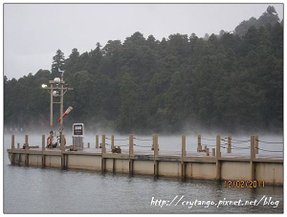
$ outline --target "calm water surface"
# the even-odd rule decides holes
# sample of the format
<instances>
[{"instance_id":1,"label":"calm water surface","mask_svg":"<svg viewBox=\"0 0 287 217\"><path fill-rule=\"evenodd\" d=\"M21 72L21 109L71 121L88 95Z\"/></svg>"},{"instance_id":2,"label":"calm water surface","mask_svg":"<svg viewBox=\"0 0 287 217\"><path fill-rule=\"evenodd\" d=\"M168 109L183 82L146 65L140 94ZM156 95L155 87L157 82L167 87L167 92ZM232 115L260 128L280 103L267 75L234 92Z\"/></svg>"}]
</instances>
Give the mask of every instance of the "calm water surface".
<instances>
[{"instance_id":1,"label":"calm water surface","mask_svg":"<svg viewBox=\"0 0 287 217\"><path fill-rule=\"evenodd\" d=\"M114 175L108 173L104 175L95 172L75 171L63 171L56 169L50 169L30 168L14 166L9 165L6 149L10 143L10 137L4 136L4 213L229 213L283 213L283 187L278 187L266 186L265 188L251 189L228 189L223 187L223 184L215 181L206 181L194 180L187 182L183 182L173 179L162 179L154 180L153 177L140 176L130 177L118 174ZM223 201L233 201L241 199L243 201L259 200L265 196L266 201L279 201L278 207L267 205L263 206L263 202L256 206L244 206L240 207L231 205L218 207L212 206L206 207L198 205L191 208L181 202L186 201L212 201L216 202ZM169 206L151 206L152 198L171 201L176 197L175 201L182 199L177 205L173 203Z\"/></svg>"}]
</instances>

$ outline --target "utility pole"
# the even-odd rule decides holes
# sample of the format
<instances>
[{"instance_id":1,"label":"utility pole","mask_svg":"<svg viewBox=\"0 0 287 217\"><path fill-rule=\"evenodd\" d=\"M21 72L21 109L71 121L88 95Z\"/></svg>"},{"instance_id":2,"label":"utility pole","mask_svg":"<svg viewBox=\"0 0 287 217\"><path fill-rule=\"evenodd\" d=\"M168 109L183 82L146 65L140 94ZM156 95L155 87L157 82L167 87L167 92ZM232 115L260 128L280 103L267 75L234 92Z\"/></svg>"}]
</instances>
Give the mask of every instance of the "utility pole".
<instances>
[{"instance_id":1,"label":"utility pole","mask_svg":"<svg viewBox=\"0 0 287 217\"><path fill-rule=\"evenodd\" d=\"M52 132L53 128L53 90L54 92L53 87L53 85L50 80L50 129Z\"/></svg>"},{"instance_id":2,"label":"utility pole","mask_svg":"<svg viewBox=\"0 0 287 217\"><path fill-rule=\"evenodd\" d=\"M61 74L60 87L60 121L59 119L60 123L60 130L61 128L60 133L63 129L63 117L62 119L63 115L64 97L64 86L63 73Z\"/></svg>"},{"instance_id":3,"label":"utility pole","mask_svg":"<svg viewBox=\"0 0 287 217\"><path fill-rule=\"evenodd\" d=\"M68 87L63 78L63 71L59 71L61 74L61 78L57 77L53 80L49 80L50 87L44 84L42 84L42 89L47 89L50 95L50 130L53 131L54 125L54 104L60 104L60 116L58 120L60 127L59 129L60 139L61 144L60 145L62 150L64 149L63 138L62 140L63 132L63 119L64 111L63 113L64 105L64 96L68 90L73 90L73 88ZM55 98L60 98L60 101L55 100Z\"/></svg>"},{"instance_id":4,"label":"utility pole","mask_svg":"<svg viewBox=\"0 0 287 217\"><path fill-rule=\"evenodd\" d=\"M63 152L65 150L64 145L65 147L63 136L63 112L64 96L64 83L65 83L63 79L63 72L61 73L60 88L60 120L59 118L60 124L60 131L59 129L60 137L60 148ZM65 94L67 91L66 89Z\"/></svg>"}]
</instances>

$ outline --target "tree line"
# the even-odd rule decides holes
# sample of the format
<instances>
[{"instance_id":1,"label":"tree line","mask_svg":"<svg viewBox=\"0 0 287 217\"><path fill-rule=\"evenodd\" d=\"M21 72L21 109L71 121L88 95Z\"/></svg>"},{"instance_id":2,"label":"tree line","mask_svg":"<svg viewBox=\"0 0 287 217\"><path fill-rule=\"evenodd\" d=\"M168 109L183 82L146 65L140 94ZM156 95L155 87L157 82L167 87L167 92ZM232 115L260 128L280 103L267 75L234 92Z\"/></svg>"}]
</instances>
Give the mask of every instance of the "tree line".
<instances>
[{"instance_id":1,"label":"tree line","mask_svg":"<svg viewBox=\"0 0 287 217\"><path fill-rule=\"evenodd\" d=\"M108 128L123 132L151 132L155 131L178 132L188 128L202 127L208 129L220 129L229 131L262 129L281 132L283 127L283 20L281 24L275 10L269 7L258 20L244 21L236 28L234 33L221 31L219 35L213 34L204 38L197 37L194 33L190 35L175 33L158 41L152 34L145 38L142 33L136 32L122 42L118 40L110 40L104 47L97 43L96 48L80 54L75 47L69 56L65 58L64 53L59 49L53 59L51 70L40 70L34 75L30 74L17 80L4 78L4 119L6 127L27 127L32 126L49 127L49 94L40 87L42 83L61 75L64 70L64 80L75 89L65 95L65 108L71 105L74 109L65 121L65 125L70 127L73 122L84 122L89 129L100 128L104 129Z\"/></svg>"}]
</instances>

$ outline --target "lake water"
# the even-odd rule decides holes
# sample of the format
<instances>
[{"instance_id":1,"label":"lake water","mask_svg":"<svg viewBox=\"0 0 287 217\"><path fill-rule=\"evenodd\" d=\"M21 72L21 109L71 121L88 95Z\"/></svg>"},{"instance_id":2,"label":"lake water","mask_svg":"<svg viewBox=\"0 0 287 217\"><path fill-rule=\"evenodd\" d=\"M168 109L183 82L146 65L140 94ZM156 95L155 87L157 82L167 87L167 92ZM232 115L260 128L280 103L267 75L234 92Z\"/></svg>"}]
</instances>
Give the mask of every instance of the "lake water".
<instances>
[{"instance_id":1,"label":"lake water","mask_svg":"<svg viewBox=\"0 0 287 217\"><path fill-rule=\"evenodd\" d=\"M4 135L4 213L283 213L283 187L264 186L264 188L250 189L232 189L224 188L223 183L215 181L210 181L192 180L187 182L183 182L173 179L160 178L155 181L153 177L141 176L128 177L128 175L112 174L103 174L95 172L75 171L64 171L57 169L46 169L11 166L8 159L6 150L9 146L11 142L10 135ZM169 151L175 150L181 151L180 144L181 140L180 136L175 137L160 137L159 142L161 149ZM189 136L187 149L192 153L196 147L196 136ZM282 150L284 145L267 143L269 144L261 147L267 150ZM30 136L30 145L40 144L41 140L41 136ZM263 141L282 141L283 139L279 137L265 137ZM85 143L90 142L94 147L94 136L86 136ZM23 143L24 139L23 135L20 136L16 135L16 142ZM244 149L238 149L242 155L250 153ZM273 154L279 157L280 152L268 152L268 155ZM141 141L142 143L138 139L138 144L142 144L149 143L149 141ZM147 137L137 137L145 140L150 139ZM71 142L71 138L67 137L68 143ZM240 200L241 206L235 205ZM125 145L124 139L120 141ZM239 138L243 141L246 138ZM117 138L127 138L123 136ZM254 206L254 201L258 203ZM248 143L242 145L248 145Z\"/></svg>"}]
</instances>

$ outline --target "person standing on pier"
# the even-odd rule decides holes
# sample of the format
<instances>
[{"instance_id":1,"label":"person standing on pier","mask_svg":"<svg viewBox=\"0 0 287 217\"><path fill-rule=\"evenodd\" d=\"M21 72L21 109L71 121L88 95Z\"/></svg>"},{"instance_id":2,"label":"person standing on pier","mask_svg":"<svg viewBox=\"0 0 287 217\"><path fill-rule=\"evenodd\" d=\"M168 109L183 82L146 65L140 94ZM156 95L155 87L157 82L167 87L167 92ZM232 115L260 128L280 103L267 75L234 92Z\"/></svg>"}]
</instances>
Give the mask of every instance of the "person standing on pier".
<instances>
[{"instance_id":1,"label":"person standing on pier","mask_svg":"<svg viewBox=\"0 0 287 217\"><path fill-rule=\"evenodd\" d=\"M57 142L54 143L54 138L53 131L50 131L50 134L47 139L47 148L51 148L50 149L58 147L57 146Z\"/></svg>"}]
</instances>

